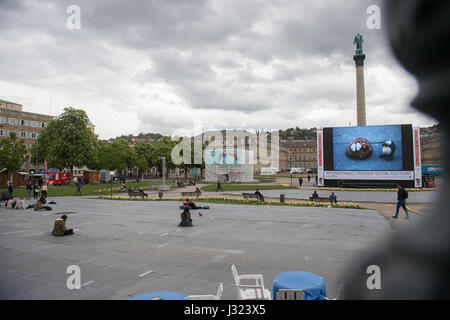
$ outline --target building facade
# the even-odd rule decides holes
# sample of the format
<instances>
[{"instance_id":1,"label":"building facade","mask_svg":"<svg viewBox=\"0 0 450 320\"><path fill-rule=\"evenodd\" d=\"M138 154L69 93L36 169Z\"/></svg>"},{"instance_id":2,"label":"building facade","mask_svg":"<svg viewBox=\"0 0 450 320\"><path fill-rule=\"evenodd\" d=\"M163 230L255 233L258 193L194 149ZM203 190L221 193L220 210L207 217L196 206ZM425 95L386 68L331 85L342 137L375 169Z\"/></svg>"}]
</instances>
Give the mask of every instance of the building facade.
<instances>
[{"instance_id":1,"label":"building facade","mask_svg":"<svg viewBox=\"0 0 450 320\"><path fill-rule=\"evenodd\" d=\"M252 157L252 161L249 161L253 168L253 174L259 174L262 167L268 167L281 169L282 165L280 158L280 147L279 143L273 145L271 139L267 138L267 132L258 132L254 133L246 130L219 130L215 131L207 131L193 138L194 140L204 142L208 150L241 150ZM279 142L277 137L277 142Z\"/></svg>"},{"instance_id":2,"label":"building facade","mask_svg":"<svg viewBox=\"0 0 450 320\"><path fill-rule=\"evenodd\" d=\"M23 139L28 150L31 150L32 146L36 143L39 136L40 131L44 129L54 118L53 116L27 112L22 111L22 105L4 100L0 100L0 141L8 137L11 132L15 132L18 139ZM30 159L25 165L25 170L35 169L33 159Z\"/></svg>"},{"instance_id":3,"label":"building facade","mask_svg":"<svg viewBox=\"0 0 450 320\"><path fill-rule=\"evenodd\" d=\"M286 162L288 168L301 168L305 171L309 169L317 168L317 143L315 139L313 140L291 140L287 141L285 140L281 141L281 148L285 149L286 155Z\"/></svg>"},{"instance_id":4,"label":"building facade","mask_svg":"<svg viewBox=\"0 0 450 320\"><path fill-rule=\"evenodd\" d=\"M442 137L440 133L439 126L435 125L430 127L421 128L421 161L422 165L444 165L444 151L442 143Z\"/></svg>"}]
</instances>

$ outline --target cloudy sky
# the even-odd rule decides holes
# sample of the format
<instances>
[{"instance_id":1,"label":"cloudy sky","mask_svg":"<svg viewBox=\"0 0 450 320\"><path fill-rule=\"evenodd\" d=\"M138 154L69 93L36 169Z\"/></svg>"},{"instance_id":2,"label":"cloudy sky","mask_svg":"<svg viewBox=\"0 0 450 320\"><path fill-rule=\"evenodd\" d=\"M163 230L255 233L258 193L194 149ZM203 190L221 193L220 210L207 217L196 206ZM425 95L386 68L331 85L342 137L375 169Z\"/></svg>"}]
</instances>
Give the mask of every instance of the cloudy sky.
<instances>
[{"instance_id":1,"label":"cloudy sky","mask_svg":"<svg viewBox=\"0 0 450 320\"><path fill-rule=\"evenodd\" d=\"M152 0L145 1L93 0L48 1L42 0L0 0L0 99L22 103L25 111L57 115L68 105L86 110L101 139L130 133L155 132L166 134L193 135L206 130L229 128L252 129L272 129L294 127L344 126L356 123L355 70L352 58L355 48L352 40L359 31L364 37L367 124L411 123L424 126L437 122L408 106L417 89L416 81L393 58L384 34L384 21L381 15L381 30L367 28L368 8L371 4L383 5L376 0ZM81 29L71 29L66 26L73 16L66 10L71 4L80 7Z\"/></svg>"}]
</instances>

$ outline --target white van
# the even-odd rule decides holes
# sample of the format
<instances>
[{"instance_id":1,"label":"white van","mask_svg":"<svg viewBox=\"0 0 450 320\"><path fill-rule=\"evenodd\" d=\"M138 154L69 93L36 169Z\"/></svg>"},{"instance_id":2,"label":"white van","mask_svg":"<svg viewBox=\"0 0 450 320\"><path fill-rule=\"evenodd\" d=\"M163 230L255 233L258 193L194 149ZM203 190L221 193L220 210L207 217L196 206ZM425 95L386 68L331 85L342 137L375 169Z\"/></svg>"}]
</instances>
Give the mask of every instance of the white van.
<instances>
[{"instance_id":1,"label":"white van","mask_svg":"<svg viewBox=\"0 0 450 320\"><path fill-rule=\"evenodd\" d=\"M303 169L301 168L291 168L290 173L293 174L298 173L302 173L303 171Z\"/></svg>"},{"instance_id":2,"label":"white van","mask_svg":"<svg viewBox=\"0 0 450 320\"><path fill-rule=\"evenodd\" d=\"M263 175L276 175L279 171L279 169L277 168L276 168L265 167L261 168L260 174Z\"/></svg>"}]
</instances>

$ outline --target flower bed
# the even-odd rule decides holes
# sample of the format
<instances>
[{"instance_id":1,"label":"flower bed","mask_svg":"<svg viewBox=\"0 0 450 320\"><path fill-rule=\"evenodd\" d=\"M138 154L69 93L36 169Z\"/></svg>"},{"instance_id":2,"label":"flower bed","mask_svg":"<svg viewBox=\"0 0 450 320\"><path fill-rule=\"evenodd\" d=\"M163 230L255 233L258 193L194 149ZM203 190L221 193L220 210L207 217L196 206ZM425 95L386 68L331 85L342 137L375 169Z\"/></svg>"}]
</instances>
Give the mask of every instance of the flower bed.
<instances>
[{"instance_id":1,"label":"flower bed","mask_svg":"<svg viewBox=\"0 0 450 320\"><path fill-rule=\"evenodd\" d=\"M379 191L390 192L397 192L397 188L380 189L382 188L347 188L327 187L314 187L316 188L311 187L308 187L303 189L326 191L376 191L381 192ZM404 188L409 192L432 191L437 191L437 189L435 188Z\"/></svg>"},{"instance_id":2,"label":"flower bed","mask_svg":"<svg viewBox=\"0 0 450 320\"><path fill-rule=\"evenodd\" d=\"M283 203L276 200L267 200L263 202L255 200L220 196L202 196L204 197L195 198L195 202L221 203L226 204L252 205L273 206L283 206L306 207L330 207L329 203L309 201L310 200L294 200ZM112 196L99 196L100 199L108 200L131 201L177 201L182 202L187 198L183 197L165 197L161 199L157 198L128 197ZM362 209L359 205L350 201L342 201L332 205L333 208L341 208Z\"/></svg>"}]
</instances>

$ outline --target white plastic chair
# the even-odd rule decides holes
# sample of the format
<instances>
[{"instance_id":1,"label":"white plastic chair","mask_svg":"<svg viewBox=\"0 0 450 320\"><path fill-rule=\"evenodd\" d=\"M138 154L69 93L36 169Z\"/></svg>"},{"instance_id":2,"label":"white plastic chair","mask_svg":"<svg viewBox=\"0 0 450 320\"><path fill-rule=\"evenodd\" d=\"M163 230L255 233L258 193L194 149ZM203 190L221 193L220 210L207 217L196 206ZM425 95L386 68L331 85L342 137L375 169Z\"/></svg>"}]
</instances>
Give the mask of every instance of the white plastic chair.
<instances>
[{"instance_id":1,"label":"white plastic chair","mask_svg":"<svg viewBox=\"0 0 450 320\"><path fill-rule=\"evenodd\" d=\"M237 289L238 300L271 300L271 294L270 290L266 289L264 286L263 276L258 274L250 275L239 275L234 264L230 267L233 275ZM253 282L254 280L254 284L243 284L242 280Z\"/></svg>"},{"instance_id":2,"label":"white plastic chair","mask_svg":"<svg viewBox=\"0 0 450 320\"><path fill-rule=\"evenodd\" d=\"M305 300L305 296L303 291L299 289L279 289L277 292L276 296L276 300Z\"/></svg>"},{"instance_id":3,"label":"white plastic chair","mask_svg":"<svg viewBox=\"0 0 450 320\"><path fill-rule=\"evenodd\" d=\"M342 283L338 288L336 298L330 298L326 297L325 300L344 300L344 286Z\"/></svg>"},{"instance_id":4,"label":"white plastic chair","mask_svg":"<svg viewBox=\"0 0 450 320\"><path fill-rule=\"evenodd\" d=\"M186 297L186 300L220 300L223 290L223 284L221 283L220 282L218 290L216 295L190 295Z\"/></svg>"}]
</instances>

